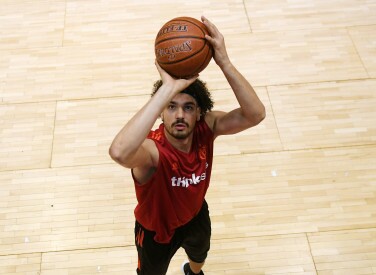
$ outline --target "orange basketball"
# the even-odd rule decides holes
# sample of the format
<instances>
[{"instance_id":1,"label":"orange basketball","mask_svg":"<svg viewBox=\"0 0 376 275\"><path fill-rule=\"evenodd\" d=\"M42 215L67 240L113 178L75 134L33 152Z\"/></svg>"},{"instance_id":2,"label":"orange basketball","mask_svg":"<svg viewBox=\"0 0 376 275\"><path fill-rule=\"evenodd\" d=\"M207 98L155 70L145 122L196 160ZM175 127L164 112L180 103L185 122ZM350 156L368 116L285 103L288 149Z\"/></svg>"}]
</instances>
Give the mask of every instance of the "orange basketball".
<instances>
[{"instance_id":1,"label":"orange basketball","mask_svg":"<svg viewBox=\"0 0 376 275\"><path fill-rule=\"evenodd\" d=\"M167 72L171 75L178 78L188 78L197 74L204 70L211 60L213 53L211 45L205 38L205 34L208 34L206 26L200 21L190 17L179 17L171 20L164 24L158 33L155 40L155 53L158 64Z\"/></svg>"}]
</instances>

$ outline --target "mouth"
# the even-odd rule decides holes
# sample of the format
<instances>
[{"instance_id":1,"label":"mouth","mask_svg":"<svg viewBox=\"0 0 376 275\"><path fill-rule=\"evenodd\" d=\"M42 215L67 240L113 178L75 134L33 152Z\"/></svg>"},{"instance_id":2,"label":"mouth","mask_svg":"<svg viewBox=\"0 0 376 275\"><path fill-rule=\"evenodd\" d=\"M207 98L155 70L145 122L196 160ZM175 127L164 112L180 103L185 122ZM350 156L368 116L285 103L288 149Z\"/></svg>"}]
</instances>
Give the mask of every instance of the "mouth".
<instances>
[{"instance_id":1,"label":"mouth","mask_svg":"<svg viewBox=\"0 0 376 275\"><path fill-rule=\"evenodd\" d=\"M180 131L184 130L189 126L185 123L176 123L172 126L177 130Z\"/></svg>"}]
</instances>

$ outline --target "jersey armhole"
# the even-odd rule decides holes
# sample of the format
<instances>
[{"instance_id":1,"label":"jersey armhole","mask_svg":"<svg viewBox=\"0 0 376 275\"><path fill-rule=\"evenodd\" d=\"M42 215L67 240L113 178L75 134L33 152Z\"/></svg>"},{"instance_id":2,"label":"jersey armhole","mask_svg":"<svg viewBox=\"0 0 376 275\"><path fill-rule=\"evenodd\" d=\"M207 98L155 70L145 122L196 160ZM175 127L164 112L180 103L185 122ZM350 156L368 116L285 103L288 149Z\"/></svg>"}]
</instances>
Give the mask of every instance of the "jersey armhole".
<instances>
[{"instance_id":1,"label":"jersey armhole","mask_svg":"<svg viewBox=\"0 0 376 275\"><path fill-rule=\"evenodd\" d=\"M214 129L212 129L208 123L205 118L206 118L206 114L203 118L204 122L202 122L206 125L203 127L207 127L207 128L210 132L212 136L212 140L214 141L216 137L214 133ZM214 128L214 125L213 126Z\"/></svg>"},{"instance_id":2,"label":"jersey armhole","mask_svg":"<svg viewBox=\"0 0 376 275\"><path fill-rule=\"evenodd\" d=\"M141 184L136 178L134 174L133 167L131 170L131 175L134 182L138 187L142 187L148 185L155 177L157 173L160 169L161 163L161 152L159 149L158 145L156 141L150 138L146 138L152 140L155 144L156 147L158 151L158 163L153 173L150 177L146 182Z\"/></svg>"},{"instance_id":3,"label":"jersey armhole","mask_svg":"<svg viewBox=\"0 0 376 275\"><path fill-rule=\"evenodd\" d=\"M207 122L206 118L208 114L209 113L205 114L205 116L201 119L203 119L206 126L214 136L214 131L213 130L215 129L212 129L208 123L208 120ZM213 122L213 126L214 128L214 123Z\"/></svg>"}]
</instances>

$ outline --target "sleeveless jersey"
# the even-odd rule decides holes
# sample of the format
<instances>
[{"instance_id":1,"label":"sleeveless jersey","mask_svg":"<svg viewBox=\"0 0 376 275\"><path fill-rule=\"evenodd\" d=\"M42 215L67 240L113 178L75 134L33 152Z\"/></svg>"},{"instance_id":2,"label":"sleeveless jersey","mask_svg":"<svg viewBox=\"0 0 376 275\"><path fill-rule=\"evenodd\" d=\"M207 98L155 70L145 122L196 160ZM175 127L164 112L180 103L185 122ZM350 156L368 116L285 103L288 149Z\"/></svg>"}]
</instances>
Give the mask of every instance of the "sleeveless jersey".
<instances>
[{"instance_id":1,"label":"sleeveless jersey","mask_svg":"<svg viewBox=\"0 0 376 275\"><path fill-rule=\"evenodd\" d=\"M164 132L164 125L162 124L154 131L150 131L148 138L154 141L159 152L159 159L157 168L152 177L145 184L141 185L133 177L135 184L136 195L138 203L135 209L135 216L138 222L148 230L156 232L154 240L160 243L167 243L171 240L176 228L184 225L197 215L201 208L209 185L211 173L213 156L213 144L214 138L212 130L209 128L204 119L200 119L197 123L193 132L193 138L190 152L186 153L178 150L171 145L166 138Z\"/></svg>"}]
</instances>

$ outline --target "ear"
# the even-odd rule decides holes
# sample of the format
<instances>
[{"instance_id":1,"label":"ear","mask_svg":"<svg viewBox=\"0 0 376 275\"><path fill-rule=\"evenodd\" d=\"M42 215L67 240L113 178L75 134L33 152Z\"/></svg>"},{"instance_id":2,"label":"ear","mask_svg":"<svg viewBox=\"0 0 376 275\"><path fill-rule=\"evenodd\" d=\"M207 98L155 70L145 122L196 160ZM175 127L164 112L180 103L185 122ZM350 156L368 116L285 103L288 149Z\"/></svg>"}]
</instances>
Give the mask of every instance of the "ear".
<instances>
[{"instance_id":1,"label":"ear","mask_svg":"<svg viewBox=\"0 0 376 275\"><path fill-rule=\"evenodd\" d=\"M201 117L201 109L202 108L198 107L196 113L197 111L197 119L195 120L200 121Z\"/></svg>"}]
</instances>

